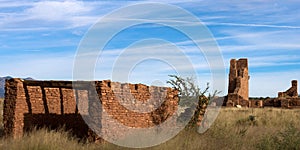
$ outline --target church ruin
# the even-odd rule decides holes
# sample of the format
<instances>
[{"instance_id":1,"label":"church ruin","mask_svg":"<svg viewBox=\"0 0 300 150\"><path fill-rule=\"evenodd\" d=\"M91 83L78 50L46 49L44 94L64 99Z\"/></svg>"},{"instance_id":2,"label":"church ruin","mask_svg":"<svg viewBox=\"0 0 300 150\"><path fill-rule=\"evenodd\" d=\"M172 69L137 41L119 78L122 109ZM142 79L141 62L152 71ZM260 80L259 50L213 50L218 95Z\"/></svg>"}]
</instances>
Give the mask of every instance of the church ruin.
<instances>
[{"instance_id":1,"label":"church ruin","mask_svg":"<svg viewBox=\"0 0 300 150\"><path fill-rule=\"evenodd\" d=\"M231 59L230 64L229 77L228 90L228 94L225 98L225 100L223 104L225 106L233 107L239 105L244 107L261 108L266 106L271 107L294 108L300 108L300 99L298 96L297 80L292 80L291 83L291 87L287 90L283 92L278 92L278 97L276 98L268 98L263 100L261 99L253 99L249 100L249 81L250 77L248 74L248 61L246 58L242 58L237 60L235 59Z\"/></svg>"},{"instance_id":2,"label":"church ruin","mask_svg":"<svg viewBox=\"0 0 300 150\"><path fill-rule=\"evenodd\" d=\"M248 60L245 58L243 58L238 60L234 59L231 59L230 63L229 80L228 89L228 93L227 97L226 106L234 106L239 105L244 106L248 106L249 96L249 80L250 76L248 74Z\"/></svg>"}]
</instances>

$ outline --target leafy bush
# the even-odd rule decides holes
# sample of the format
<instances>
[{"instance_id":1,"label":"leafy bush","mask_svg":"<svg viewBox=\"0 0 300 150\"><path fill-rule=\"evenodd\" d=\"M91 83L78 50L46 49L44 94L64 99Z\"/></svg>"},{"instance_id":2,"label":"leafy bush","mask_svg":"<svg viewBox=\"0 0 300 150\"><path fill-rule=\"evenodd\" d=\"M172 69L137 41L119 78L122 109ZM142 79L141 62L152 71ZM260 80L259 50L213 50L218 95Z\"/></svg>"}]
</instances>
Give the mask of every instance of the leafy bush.
<instances>
[{"instance_id":1,"label":"leafy bush","mask_svg":"<svg viewBox=\"0 0 300 150\"><path fill-rule=\"evenodd\" d=\"M190 77L183 78L179 76L175 75L169 75L172 79L168 80L167 83L171 84L174 88L178 90L179 94L179 105L183 107L187 107L189 108L185 109L185 112L181 114L178 119L183 122L187 121L189 121L185 119L191 118L187 126L189 129L189 127L193 127L197 124L201 111L206 108L211 98L217 96L215 95L219 93L220 92L216 91L212 94L209 93L208 98L204 95L208 92L209 88L209 84L208 82L206 88L202 91L201 91L199 86L195 83L194 78Z\"/></svg>"}]
</instances>

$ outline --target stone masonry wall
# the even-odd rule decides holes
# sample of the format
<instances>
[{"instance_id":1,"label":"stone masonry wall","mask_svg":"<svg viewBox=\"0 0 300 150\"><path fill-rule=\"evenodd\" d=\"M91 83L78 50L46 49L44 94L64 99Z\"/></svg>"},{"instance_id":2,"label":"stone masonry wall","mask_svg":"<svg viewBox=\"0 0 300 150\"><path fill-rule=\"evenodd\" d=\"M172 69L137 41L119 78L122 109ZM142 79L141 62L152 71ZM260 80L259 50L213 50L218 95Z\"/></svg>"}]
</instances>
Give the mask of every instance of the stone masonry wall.
<instances>
[{"instance_id":1,"label":"stone masonry wall","mask_svg":"<svg viewBox=\"0 0 300 150\"><path fill-rule=\"evenodd\" d=\"M119 138L118 136L128 132L128 127L135 128L149 128L160 124L176 113L178 104L178 95L177 91L170 88L159 87L151 86L146 86L142 84L122 84L117 82L103 81L101 84L101 92L103 111L106 115L102 117L102 127L101 134L104 134L112 139ZM170 124L171 129L175 125ZM117 132L111 132L111 128L112 129ZM114 120L118 120L117 122Z\"/></svg>"},{"instance_id":2,"label":"stone masonry wall","mask_svg":"<svg viewBox=\"0 0 300 150\"><path fill-rule=\"evenodd\" d=\"M228 87L227 106L236 105L243 105L248 106L249 94L249 78L250 78L248 74L248 63L247 59L241 59L237 60L233 59L230 62L229 82Z\"/></svg>"},{"instance_id":3,"label":"stone masonry wall","mask_svg":"<svg viewBox=\"0 0 300 150\"><path fill-rule=\"evenodd\" d=\"M297 80L292 80L291 84L293 85L287 90L283 92L278 92L278 97L276 98L269 98L262 100L250 100L249 103L249 107L272 107L291 108L300 108L300 98L298 97L297 86Z\"/></svg>"},{"instance_id":4,"label":"stone masonry wall","mask_svg":"<svg viewBox=\"0 0 300 150\"><path fill-rule=\"evenodd\" d=\"M287 90L284 92L278 92L278 97L283 97L296 98L298 97L297 84L297 80L292 80L291 83L292 86Z\"/></svg>"},{"instance_id":5,"label":"stone masonry wall","mask_svg":"<svg viewBox=\"0 0 300 150\"><path fill-rule=\"evenodd\" d=\"M292 80L291 83L291 87L287 90L283 92L278 92L278 98L275 99L278 101L280 101L281 107L284 108L300 108L300 98L298 96L297 85L298 87L297 82L297 80Z\"/></svg>"},{"instance_id":6,"label":"stone masonry wall","mask_svg":"<svg viewBox=\"0 0 300 150\"><path fill-rule=\"evenodd\" d=\"M4 104L4 131L6 135L10 135L16 138L22 136L24 132L30 130L34 127L48 127L54 129L63 126L67 129L72 131L78 138L89 138L89 140L96 140L95 134L91 132L91 128L101 134L112 133L115 135L121 135L122 129L117 126L112 126L111 118L120 124L132 128L146 128L154 126L163 122L176 112L178 100L177 91L170 88L148 86L140 84L123 84L116 82L112 82L108 80L100 81L79 81L75 82L67 81L24 81L20 79L11 79L6 81L6 90ZM89 121L90 127L85 123Z\"/></svg>"}]
</instances>

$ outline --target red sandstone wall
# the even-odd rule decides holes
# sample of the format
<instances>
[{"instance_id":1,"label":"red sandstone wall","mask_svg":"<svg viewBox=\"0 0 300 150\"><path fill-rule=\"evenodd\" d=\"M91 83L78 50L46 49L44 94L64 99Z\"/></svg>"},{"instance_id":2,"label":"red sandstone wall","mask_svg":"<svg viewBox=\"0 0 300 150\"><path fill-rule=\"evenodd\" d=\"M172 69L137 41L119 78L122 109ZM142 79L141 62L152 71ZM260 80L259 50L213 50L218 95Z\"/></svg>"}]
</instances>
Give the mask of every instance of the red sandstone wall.
<instances>
[{"instance_id":1,"label":"red sandstone wall","mask_svg":"<svg viewBox=\"0 0 300 150\"><path fill-rule=\"evenodd\" d=\"M256 108L263 108L264 107L263 100L249 100L249 107Z\"/></svg>"},{"instance_id":2,"label":"red sandstone wall","mask_svg":"<svg viewBox=\"0 0 300 150\"><path fill-rule=\"evenodd\" d=\"M237 105L248 106L250 102L246 102L249 100L249 81L248 68L248 64L247 59L241 59L237 60L233 59L230 61L229 80L228 89L228 93L226 101L226 106L233 106Z\"/></svg>"},{"instance_id":3,"label":"red sandstone wall","mask_svg":"<svg viewBox=\"0 0 300 150\"><path fill-rule=\"evenodd\" d=\"M243 99L248 100L249 98L249 83L248 68L248 64L247 59L241 59L237 60L233 59L230 62L230 66L229 81L228 90L228 94L237 94L243 98Z\"/></svg>"},{"instance_id":4,"label":"red sandstone wall","mask_svg":"<svg viewBox=\"0 0 300 150\"><path fill-rule=\"evenodd\" d=\"M281 99L279 98L281 102L281 107L284 108L300 108L300 98L287 98Z\"/></svg>"},{"instance_id":5,"label":"red sandstone wall","mask_svg":"<svg viewBox=\"0 0 300 150\"><path fill-rule=\"evenodd\" d=\"M81 90L73 90L71 84L73 82L69 82L61 81L63 82L51 81L24 81L20 79L11 79L6 82L6 90L4 103L4 131L6 135L11 135L14 137L18 137L22 136L24 131L30 130L34 127L44 127L57 128L64 125L68 129L76 129L77 131L73 133L81 138L87 137L87 126L84 122L79 114L76 108L76 99L74 95L75 91L79 91L78 97L82 97L87 96L79 92Z\"/></svg>"},{"instance_id":6,"label":"red sandstone wall","mask_svg":"<svg viewBox=\"0 0 300 150\"><path fill-rule=\"evenodd\" d=\"M243 107L249 107L249 102L250 104L249 100L242 99L244 98L242 97L237 94L233 93L229 93L227 96L227 99L226 106L233 107L237 105L241 105Z\"/></svg>"},{"instance_id":7,"label":"red sandstone wall","mask_svg":"<svg viewBox=\"0 0 300 150\"><path fill-rule=\"evenodd\" d=\"M6 91L4 103L4 131L6 135L11 135L14 137L20 137L24 131L29 130L34 126L42 127L43 126L54 128L64 125L67 129L71 129L78 137L85 138L91 135L90 130L83 120L82 116L85 116L92 121L100 121L102 127L111 125L107 118L102 118L102 113L106 113L112 118L123 125L135 128L147 128L159 124L163 122L176 112L178 99L176 91L170 88L156 87L151 87L140 84L121 84L117 82L105 81L83 82L76 82L76 88L73 89L71 81L23 81L20 79L11 79L6 82ZM146 113L141 113L137 110L141 107L149 108L154 110ZM109 131L100 129L102 133L122 132L116 127ZM97 106L95 96L98 96L102 104L102 107ZM96 91L91 90L95 87ZM131 109L125 108L130 106ZM152 109L157 107L159 109ZM133 101L135 98L137 101ZM152 103L146 103L150 101Z\"/></svg>"},{"instance_id":8,"label":"red sandstone wall","mask_svg":"<svg viewBox=\"0 0 300 150\"><path fill-rule=\"evenodd\" d=\"M102 118L101 122L103 129L102 127L101 133L106 135L112 138L119 138L119 136L128 131L127 127L136 128L148 128L162 123L175 113L176 113L178 104L178 95L177 91L170 88L156 87L152 86L150 87L140 84L122 84L117 82L103 81L101 83L101 98L103 111L108 115ZM145 107L145 111L149 109L149 112L143 112L140 108ZM114 132L110 132L112 128ZM119 124L116 124L116 119Z\"/></svg>"}]
</instances>

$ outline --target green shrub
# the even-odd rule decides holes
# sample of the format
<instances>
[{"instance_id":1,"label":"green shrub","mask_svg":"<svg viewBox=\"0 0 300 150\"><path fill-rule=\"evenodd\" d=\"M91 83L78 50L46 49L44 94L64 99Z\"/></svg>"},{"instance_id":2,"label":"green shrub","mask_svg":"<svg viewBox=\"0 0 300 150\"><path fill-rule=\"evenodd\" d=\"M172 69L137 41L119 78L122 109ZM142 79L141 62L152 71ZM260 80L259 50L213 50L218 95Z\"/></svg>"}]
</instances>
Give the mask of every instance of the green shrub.
<instances>
[{"instance_id":1,"label":"green shrub","mask_svg":"<svg viewBox=\"0 0 300 150\"><path fill-rule=\"evenodd\" d=\"M172 78L166 82L171 85L172 85L174 89L178 90L179 94L179 100L178 104L184 107L188 107L185 111L185 113L182 113L180 117L179 115L178 121L185 122L185 121L189 121L187 128L195 127L198 121L199 115L202 115L200 110L205 110L207 105L208 105L211 98L216 96L216 95L221 92L216 91L212 94L208 94L208 97L205 96L209 89L209 84L207 83L206 89L202 90L201 90L192 77L189 77L183 78L179 76L175 75L168 75ZM192 118L189 120L185 120L189 118Z\"/></svg>"}]
</instances>

